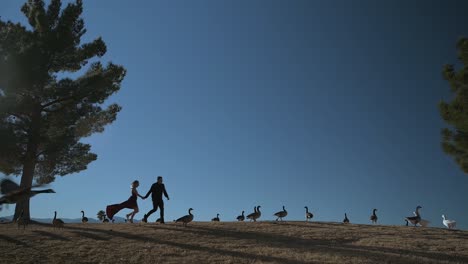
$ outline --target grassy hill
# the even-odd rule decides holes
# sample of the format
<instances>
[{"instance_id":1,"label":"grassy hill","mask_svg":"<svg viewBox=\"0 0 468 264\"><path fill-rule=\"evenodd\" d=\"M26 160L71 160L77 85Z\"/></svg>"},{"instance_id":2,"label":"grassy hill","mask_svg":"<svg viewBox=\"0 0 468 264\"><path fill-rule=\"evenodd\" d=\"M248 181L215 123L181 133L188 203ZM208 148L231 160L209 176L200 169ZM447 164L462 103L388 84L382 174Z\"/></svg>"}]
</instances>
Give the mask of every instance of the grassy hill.
<instances>
[{"instance_id":1,"label":"grassy hill","mask_svg":"<svg viewBox=\"0 0 468 264\"><path fill-rule=\"evenodd\" d=\"M171 223L163 225L153 223L143 224L67 224L63 230L54 230L50 225L42 224L30 225L25 231L17 229L16 224L0 224L0 250L2 263L468 263L468 231L454 231L436 228L419 228L400 226L345 225L337 223L273 222L242 223L234 222L211 223L207 222L191 223L187 228Z\"/></svg>"}]
</instances>

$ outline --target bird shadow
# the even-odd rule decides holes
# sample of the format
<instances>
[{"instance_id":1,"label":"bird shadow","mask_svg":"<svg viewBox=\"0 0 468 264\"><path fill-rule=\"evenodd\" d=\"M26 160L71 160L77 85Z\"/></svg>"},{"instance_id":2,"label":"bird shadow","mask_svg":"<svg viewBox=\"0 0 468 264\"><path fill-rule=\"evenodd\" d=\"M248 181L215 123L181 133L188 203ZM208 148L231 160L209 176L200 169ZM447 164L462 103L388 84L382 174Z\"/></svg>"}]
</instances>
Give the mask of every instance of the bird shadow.
<instances>
[{"instance_id":1,"label":"bird shadow","mask_svg":"<svg viewBox=\"0 0 468 264\"><path fill-rule=\"evenodd\" d=\"M32 232L39 234L43 236L46 236L52 239L64 241L70 241L70 239L66 238L66 237L49 232L40 230L33 230Z\"/></svg>"}]
</instances>

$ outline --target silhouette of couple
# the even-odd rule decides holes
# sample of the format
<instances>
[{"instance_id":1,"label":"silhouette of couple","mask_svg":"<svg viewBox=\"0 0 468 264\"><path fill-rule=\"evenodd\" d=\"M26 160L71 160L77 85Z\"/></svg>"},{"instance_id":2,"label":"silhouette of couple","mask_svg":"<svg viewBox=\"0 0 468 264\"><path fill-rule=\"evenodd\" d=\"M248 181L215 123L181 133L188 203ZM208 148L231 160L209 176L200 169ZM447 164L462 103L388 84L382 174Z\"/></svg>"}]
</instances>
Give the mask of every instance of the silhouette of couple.
<instances>
[{"instance_id":1,"label":"silhouette of couple","mask_svg":"<svg viewBox=\"0 0 468 264\"><path fill-rule=\"evenodd\" d=\"M163 194L169 201L169 197L166 191L162 176L158 176L157 182L153 184L148 192L145 196L141 196L138 192L137 189L139 185L139 181L135 180L131 186L132 189L130 198L126 201L122 203L118 204L108 205L106 208L106 213L109 219L113 220L114 215L124 208L133 209L133 212L126 215L127 221L133 224L133 218L139 211L137 202L137 198L146 199L150 194L152 195L153 209L143 216L142 222L147 222L148 217L153 213L157 211L158 207L160 210L160 218L158 221L164 225L164 209Z\"/></svg>"}]
</instances>

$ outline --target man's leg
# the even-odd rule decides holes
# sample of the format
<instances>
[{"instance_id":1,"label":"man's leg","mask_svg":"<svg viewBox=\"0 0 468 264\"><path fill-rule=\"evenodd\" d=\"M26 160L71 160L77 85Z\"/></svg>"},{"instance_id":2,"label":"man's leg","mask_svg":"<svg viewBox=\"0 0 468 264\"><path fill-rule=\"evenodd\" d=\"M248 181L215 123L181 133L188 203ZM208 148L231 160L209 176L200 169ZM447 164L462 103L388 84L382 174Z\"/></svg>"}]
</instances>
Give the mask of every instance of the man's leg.
<instances>
[{"instance_id":1,"label":"man's leg","mask_svg":"<svg viewBox=\"0 0 468 264\"><path fill-rule=\"evenodd\" d=\"M143 222L147 222L147 218L153 213L157 211L157 204L154 200L153 203L153 209L151 210L146 214L144 216L142 220Z\"/></svg>"},{"instance_id":2,"label":"man's leg","mask_svg":"<svg viewBox=\"0 0 468 264\"><path fill-rule=\"evenodd\" d=\"M164 218L164 203L161 199L161 201L159 201L160 215L161 222L159 223L163 224L165 223Z\"/></svg>"}]
</instances>

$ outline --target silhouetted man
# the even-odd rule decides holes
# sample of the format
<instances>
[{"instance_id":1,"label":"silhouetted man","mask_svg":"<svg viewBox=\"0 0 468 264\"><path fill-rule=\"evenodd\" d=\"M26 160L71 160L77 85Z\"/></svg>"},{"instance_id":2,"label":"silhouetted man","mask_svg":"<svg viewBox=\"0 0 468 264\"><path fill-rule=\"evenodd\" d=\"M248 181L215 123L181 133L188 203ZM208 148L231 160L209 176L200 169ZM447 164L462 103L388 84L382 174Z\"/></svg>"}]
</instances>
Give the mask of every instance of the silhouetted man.
<instances>
[{"instance_id":1,"label":"silhouetted man","mask_svg":"<svg viewBox=\"0 0 468 264\"><path fill-rule=\"evenodd\" d=\"M148 212L148 213L144 215L143 222L147 222L148 217L153 213L157 211L157 210L159 206L160 212L160 223L164 225L164 204L162 195L164 194L164 195L169 201L169 197L164 186L162 176L158 176L157 181L157 182L153 184L148 192L144 197L145 200L151 193L152 195L153 209Z\"/></svg>"}]
</instances>

